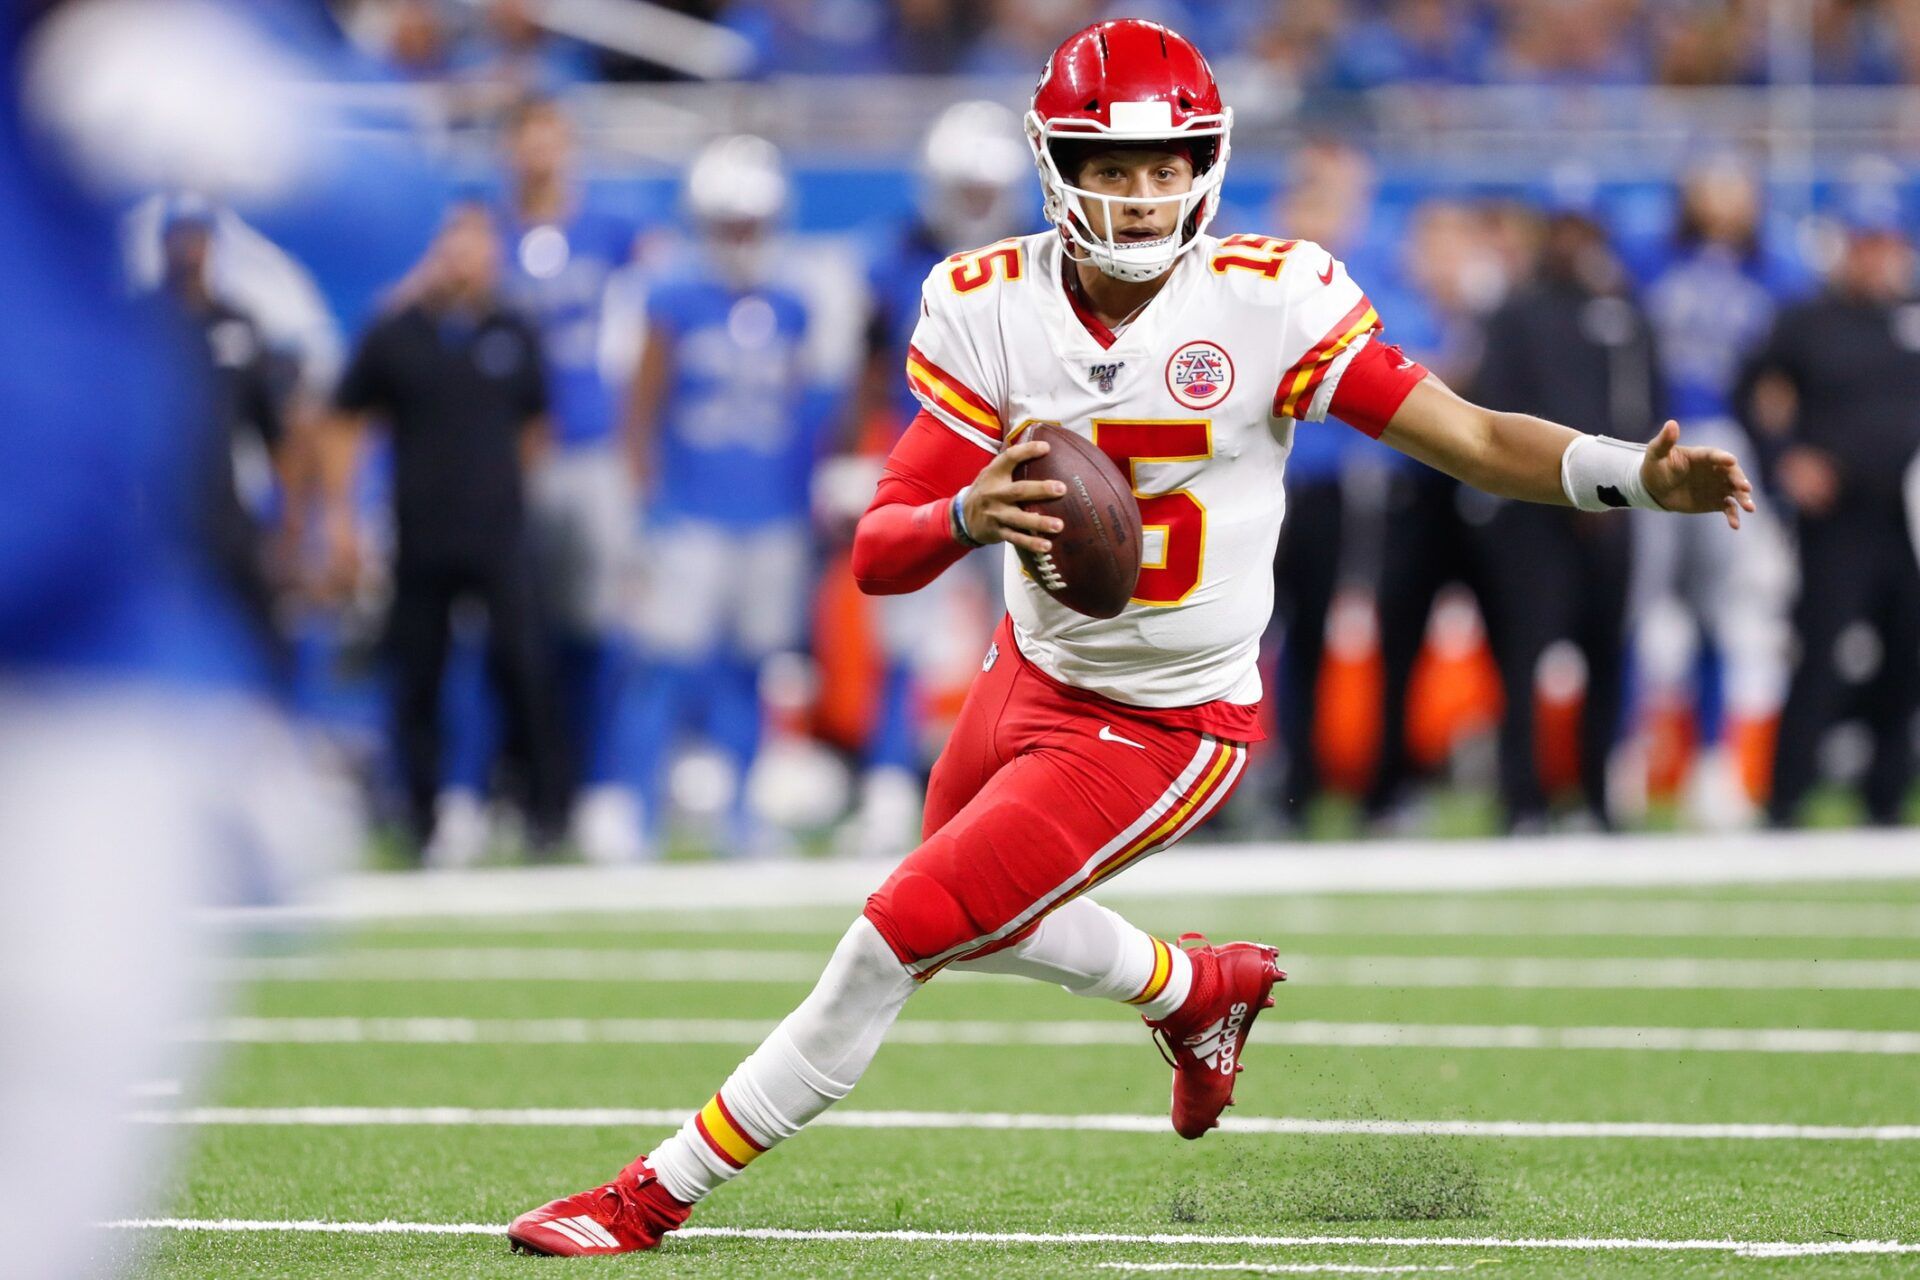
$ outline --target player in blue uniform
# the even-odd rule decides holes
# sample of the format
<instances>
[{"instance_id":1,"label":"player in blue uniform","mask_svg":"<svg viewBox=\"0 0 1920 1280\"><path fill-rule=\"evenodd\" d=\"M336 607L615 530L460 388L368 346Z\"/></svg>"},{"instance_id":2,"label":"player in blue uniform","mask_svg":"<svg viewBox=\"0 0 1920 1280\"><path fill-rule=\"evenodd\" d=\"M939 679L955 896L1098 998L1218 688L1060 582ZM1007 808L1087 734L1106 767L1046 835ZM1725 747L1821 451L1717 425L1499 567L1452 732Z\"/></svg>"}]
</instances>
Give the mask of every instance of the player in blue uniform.
<instances>
[{"instance_id":1,"label":"player in blue uniform","mask_svg":"<svg viewBox=\"0 0 1920 1280\"><path fill-rule=\"evenodd\" d=\"M1782 528L1764 507L1741 538L1726 538L1690 522L1638 520L1632 601L1644 723L1671 734L1695 717L1702 751L1690 791L1691 817L1707 826L1745 825L1755 820L1771 774L1771 743L1786 686L1792 563ZM1733 389L1745 359L1766 338L1775 311L1775 286L1761 242L1759 192L1751 176L1731 160L1715 160L1684 176L1673 258L1645 292L1672 408L1705 442L1749 456L1753 449L1732 408ZM1703 640L1718 658L1720 709L1714 716L1711 698L1689 696Z\"/></svg>"},{"instance_id":2,"label":"player in blue uniform","mask_svg":"<svg viewBox=\"0 0 1920 1280\"><path fill-rule=\"evenodd\" d=\"M60 1278L99 1274L98 1222L136 1213L167 1162L153 1132L128 1125L123 1109L137 1084L192 1073L178 1027L210 1011L208 939L195 928L193 912L212 891L264 890L277 867L267 855L329 836L308 811L307 778L278 717L265 701L268 660L213 552L210 494L231 486L229 439L214 410L207 347L162 300L129 301L114 220L72 185L63 158L84 152L101 119L27 122L19 94L30 24L67 21L57 5L0 6L0 334L0 772L0 1223L7 1275ZM99 45L146 35L138 23L190 23L197 38L236 44L251 35L239 11L149 4L119 27L53 31L47 40L88 38L99 67L126 68L128 49ZM161 121L143 135L143 159L206 142ZM96 148L90 178L125 178ZM153 65L163 83L178 65Z\"/></svg>"},{"instance_id":3,"label":"player in blue uniform","mask_svg":"<svg viewBox=\"0 0 1920 1280\"><path fill-rule=\"evenodd\" d=\"M919 410L901 373L920 312L922 286L933 266L946 257L1030 229L1031 197L1026 185L1032 166L1017 117L1001 103L982 100L957 103L939 115L923 143L914 214L886 233L869 265L866 357L840 443L849 453L878 444L884 454ZM879 598L875 602L886 663L875 722L868 741L858 814L850 830L850 851L867 856L896 856L917 839L922 805L923 753L919 715L921 671L938 650L941 629L952 616L952 595L965 584L961 575L949 575L917 593ZM975 577L997 614L997 565L983 556ZM884 424L884 440L862 439L877 421Z\"/></svg>"},{"instance_id":4,"label":"player in blue uniform","mask_svg":"<svg viewBox=\"0 0 1920 1280\"><path fill-rule=\"evenodd\" d=\"M585 855L596 861L625 862L641 855L640 829L631 793L619 781L615 749L615 724L629 659L618 638L620 588L630 555L633 492L618 440L638 337L638 307L627 275L635 250L636 226L576 179L570 123L552 100L531 99L517 106L507 125L506 158L510 182L497 211L509 257L503 285L508 303L540 329L548 371L555 450L531 479L533 525L549 623L559 645L559 674L574 778L579 787L571 833Z\"/></svg>"},{"instance_id":5,"label":"player in blue uniform","mask_svg":"<svg viewBox=\"0 0 1920 1280\"><path fill-rule=\"evenodd\" d=\"M690 258L650 284L647 300L647 340L637 384L634 445L651 524L643 547L649 582L639 622L647 669L631 735L645 811L656 829L662 828L664 769L679 733L694 719L732 765L736 782L727 843L731 852L753 852L765 841L746 802L746 784L761 738L759 675L766 658L799 646L813 571L807 523L817 440L804 405L806 386L802 352L809 316L800 298L774 282L771 235L785 209L788 184L776 150L761 138L731 137L714 142L696 159L687 179L686 207L699 239Z\"/></svg>"}]
</instances>

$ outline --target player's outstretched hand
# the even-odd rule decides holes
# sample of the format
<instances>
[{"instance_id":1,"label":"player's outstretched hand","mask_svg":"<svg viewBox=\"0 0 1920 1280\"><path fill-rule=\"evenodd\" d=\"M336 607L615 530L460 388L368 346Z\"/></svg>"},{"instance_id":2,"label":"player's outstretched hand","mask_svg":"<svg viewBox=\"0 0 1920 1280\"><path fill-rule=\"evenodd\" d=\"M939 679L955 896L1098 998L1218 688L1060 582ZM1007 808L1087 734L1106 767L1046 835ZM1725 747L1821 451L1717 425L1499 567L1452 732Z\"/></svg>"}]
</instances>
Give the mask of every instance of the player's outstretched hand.
<instances>
[{"instance_id":1,"label":"player's outstretched hand","mask_svg":"<svg viewBox=\"0 0 1920 1280\"><path fill-rule=\"evenodd\" d=\"M1680 424L1670 419L1648 446L1640 473L1649 493L1665 510L1683 513L1723 513L1732 528L1739 529L1741 511L1756 511L1752 485L1734 456L1723 449L1680 446Z\"/></svg>"},{"instance_id":2,"label":"player's outstretched hand","mask_svg":"<svg viewBox=\"0 0 1920 1280\"><path fill-rule=\"evenodd\" d=\"M1039 555L1051 550L1051 542L1045 535L1058 532L1064 527L1062 520L1023 509L1022 504L1044 502L1063 496L1067 487L1058 481L1021 481L1014 478L1015 469L1023 462L1046 455L1050 447L1045 441L1022 441L1002 451L984 467L973 482L961 511L969 534L980 543L1006 542Z\"/></svg>"}]
</instances>

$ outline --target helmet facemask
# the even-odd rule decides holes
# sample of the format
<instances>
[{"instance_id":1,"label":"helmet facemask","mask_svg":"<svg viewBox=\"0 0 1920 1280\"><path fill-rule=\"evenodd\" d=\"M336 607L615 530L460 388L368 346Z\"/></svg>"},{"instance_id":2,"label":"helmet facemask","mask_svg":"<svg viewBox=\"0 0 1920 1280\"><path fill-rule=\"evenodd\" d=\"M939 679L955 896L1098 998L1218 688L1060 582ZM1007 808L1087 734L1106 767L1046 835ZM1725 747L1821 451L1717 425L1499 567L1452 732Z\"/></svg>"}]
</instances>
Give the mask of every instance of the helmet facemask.
<instances>
[{"instance_id":1,"label":"helmet facemask","mask_svg":"<svg viewBox=\"0 0 1920 1280\"><path fill-rule=\"evenodd\" d=\"M1224 178L1229 149L1230 110L1218 116L1200 118L1178 132L1147 135L1073 127L1076 122L1062 121L1052 127L1035 112L1028 112L1026 124L1044 194L1046 215L1068 242L1068 254L1080 261L1091 261L1102 273L1127 282L1144 282L1161 276L1196 242L1219 208L1218 191ZM1107 195L1069 183L1053 144L1069 141L1111 150L1160 149L1184 152L1191 157L1196 175L1188 191L1172 196ZM1174 230L1159 239L1137 242L1116 239L1114 231L1119 206L1175 206ZM1099 207L1106 233L1097 235L1089 209Z\"/></svg>"}]
</instances>

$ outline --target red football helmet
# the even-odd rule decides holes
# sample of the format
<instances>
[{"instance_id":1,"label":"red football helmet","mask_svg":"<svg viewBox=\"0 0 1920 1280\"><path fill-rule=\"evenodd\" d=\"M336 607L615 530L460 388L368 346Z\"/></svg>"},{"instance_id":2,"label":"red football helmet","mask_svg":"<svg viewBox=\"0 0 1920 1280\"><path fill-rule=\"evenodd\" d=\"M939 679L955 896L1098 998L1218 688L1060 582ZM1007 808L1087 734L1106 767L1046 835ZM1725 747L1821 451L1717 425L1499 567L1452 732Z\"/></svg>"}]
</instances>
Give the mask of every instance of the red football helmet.
<instances>
[{"instance_id":1,"label":"red football helmet","mask_svg":"<svg viewBox=\"0 0 1920 1280\"><path fill-rule=\"evenodd\" d=\"M1142 281L1158 277L1193 244L1218 210L1218 192L1227 164L1232 112L1223 106L1214 76L1204 57L1188 40L1158 24L1135 18L1097 23L1068 38L1052 54L1034 92L1025 125L1042 181L1046 214L1074 250L1108 274L1124 280ZM1196 177L1190 190L1176 197L1126 198L1128 204L1178 202L1180 215L1173 235L1147 243L1118 242L1110 235L1095 235L1085 212L1089 202L1119 203L1118 199L1069 184L1054 149L1056 142L1168 143L1190 153Z\"/></svg>"}]
</instances>

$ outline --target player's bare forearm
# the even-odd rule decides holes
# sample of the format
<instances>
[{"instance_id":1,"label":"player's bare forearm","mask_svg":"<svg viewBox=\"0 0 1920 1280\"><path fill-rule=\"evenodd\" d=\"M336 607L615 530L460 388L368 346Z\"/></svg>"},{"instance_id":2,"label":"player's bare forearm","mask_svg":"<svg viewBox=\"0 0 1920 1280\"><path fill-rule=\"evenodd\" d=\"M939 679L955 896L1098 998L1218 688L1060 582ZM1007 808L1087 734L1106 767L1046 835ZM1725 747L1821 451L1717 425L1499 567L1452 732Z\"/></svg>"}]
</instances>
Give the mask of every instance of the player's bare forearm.
<instances>
[{"instance_id":1,"label":"player's bare forearm","mask_svg":"<svg viewBox=\"0 0 1920 1280\"><path fill-rule=\"evenodd\" d=\"M622 415L621 444L635 488L643 488L650 476L654 450L655 427L664 403L672 369L672 337L663 329L657 329L648 336L628 392Z\"/></svg>"},{"instance_id":2,"label":"player's bare forearm","mask_svg":"<svg viewBox=\"0 0 1920 1280\"><path fill-rule=\"evenodd\" d=\"M1391 447L1483 491L1501 497L1562 506L1571 505L1561 484L1560 459L1579 432L1540 418L1486 409L1463 399L1430 373L1405 399L1380 438Z\"/></svg>"},{"instance_id":3,"label":"player's bare forearm","mask_svg":"<svg viewBox=\"0 0 1920 1280\"><path fill-rule=\"evenodd\" d=\"M1625 468L1622 475L1604 475L1608 505L1639 505L1682 514L1722 514L1732 528L1739 528L1741 511L1755 511L1752 486L1736 458L1725 450L1681 446L1679 423L1668 420L1644 451L1586 436L1567 427L1528 415L1488 410L1460 398L1430 374L1407 396L1380 438L1402 452L1495 496L1561 506L1575 505L1566 486L1591 495L1592 477L1584 484L1574 483L1589 464L1569 453L1569 447L1582 440L1584 450L1613 449L1627 461L1590 464Z\"/></svg>"},{"instance_id":4,"label":"player's bare forearm","mask_svg":"<svg viewBox=\"0 0 1920 1280\"><path fill-rule=\"evenodd\" d=\"M353 486L358 469L361 450L368 424L365 415L336 412L321 416L314 438L314 462L318 482L317 486L323 513L331 518L351 515Z\"/></svg>"}]
</instances>

